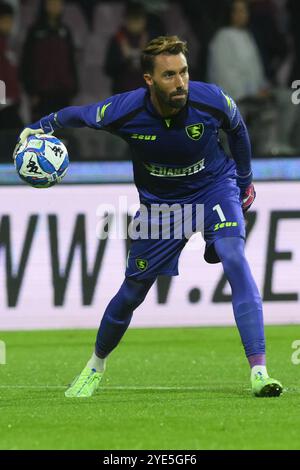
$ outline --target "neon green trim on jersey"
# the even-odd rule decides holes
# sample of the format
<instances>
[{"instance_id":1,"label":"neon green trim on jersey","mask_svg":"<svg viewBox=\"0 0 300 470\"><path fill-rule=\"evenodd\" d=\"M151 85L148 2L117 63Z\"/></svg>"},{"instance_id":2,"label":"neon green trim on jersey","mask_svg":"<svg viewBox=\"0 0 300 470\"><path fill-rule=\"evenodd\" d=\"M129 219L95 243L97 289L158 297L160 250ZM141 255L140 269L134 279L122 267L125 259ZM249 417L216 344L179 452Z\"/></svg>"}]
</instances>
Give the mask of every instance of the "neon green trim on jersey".
<instances>
[{"instance_id":1,"label":"neon green trim on jersey","mask_svg":"<svg viewBox=\"0 0 300 470\"><path fill-rule=\"evenodd\" d=\"M222 91L221 91L227 102L227 104L230 110L232 109L232 102L230 98Z\"/></svg>"},{"instance_id":2,"label":"neon green trim on jersey","mask_svg":"<svg viewBox=\"0 0 300 470\"><path fill-rule=\"evenodd\" d=\"M100 122L104 117L105 112L108 107L113 103L111 102L109 102L109 103L102 106L102 108L98 107L97 110L96 122Z\"/></svg>"}]
</instances>

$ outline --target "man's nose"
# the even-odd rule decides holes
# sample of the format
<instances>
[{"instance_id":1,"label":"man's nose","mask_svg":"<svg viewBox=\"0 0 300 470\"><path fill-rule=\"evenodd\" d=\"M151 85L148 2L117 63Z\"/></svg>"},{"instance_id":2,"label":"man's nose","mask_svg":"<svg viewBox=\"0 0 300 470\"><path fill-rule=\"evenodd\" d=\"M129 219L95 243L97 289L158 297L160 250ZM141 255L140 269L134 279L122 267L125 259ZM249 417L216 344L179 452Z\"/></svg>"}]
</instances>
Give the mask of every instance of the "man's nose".
<instances>
[{"instance_id":1,"label":"man's nose","mask_svg":"<svg viewBox=\"0 0 300 470\"><path fill-rule=\"evenodd\" d=\"M181 75L177 75L176 78L176 85L177 89L185 88L184 87L184 81Z\"/></svg>"}]
</instances>

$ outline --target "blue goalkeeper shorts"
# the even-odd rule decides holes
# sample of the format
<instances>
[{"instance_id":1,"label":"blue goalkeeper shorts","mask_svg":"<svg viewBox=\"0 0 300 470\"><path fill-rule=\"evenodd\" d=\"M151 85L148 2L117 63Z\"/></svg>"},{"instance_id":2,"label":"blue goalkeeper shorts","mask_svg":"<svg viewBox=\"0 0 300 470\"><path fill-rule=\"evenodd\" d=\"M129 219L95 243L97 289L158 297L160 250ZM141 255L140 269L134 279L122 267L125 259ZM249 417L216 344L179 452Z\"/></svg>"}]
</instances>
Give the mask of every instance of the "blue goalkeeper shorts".
<instances>
[{"instance_id":1,"label":"blue goalkeeper shorts","mask_svg":"<svg viewBox=\"0 0 300 470\"><path fill-rule=\"evenodd\" d=\"M163 218L158 219L151 214L149 205L147 214L139 210L133 219L143 224L142 235L137 235L137 230L131 238L131 244L127 259L125 276L141 279L163 275L173 276L178 275L178 263L181 252L189 238L182 228L183 236L179 236L178 225L184 223L176 218L175 213L171 212L169 230L166 237L166 227L162 222ZM220 238L229 237L240 237L245 239L245 224L240 199L240 191L234 178L227 178L195 194L189 201L189 213L192 220L187 225L191 226L193 231L191 235L197 231L201 232L206 243L204 258L208 263L216 263L220 262L214 248L214 242ZM196 217L196 205L203 205L204 212L203 225L198 228ZM145 230L148 226L148 235ZM154 231L155 237L151 236Z\"/></svg>"}]
</instances>

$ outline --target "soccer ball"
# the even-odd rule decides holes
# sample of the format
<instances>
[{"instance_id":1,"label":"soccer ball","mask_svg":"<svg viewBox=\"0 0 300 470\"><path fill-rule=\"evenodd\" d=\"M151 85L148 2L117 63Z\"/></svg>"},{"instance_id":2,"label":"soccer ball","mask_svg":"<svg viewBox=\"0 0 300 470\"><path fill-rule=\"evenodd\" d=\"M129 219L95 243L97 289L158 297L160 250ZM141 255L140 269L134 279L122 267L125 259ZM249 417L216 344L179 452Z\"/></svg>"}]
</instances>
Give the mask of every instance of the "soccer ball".
<instances>
[{"instance_id":1,"label":"soccer ball","mask_svg":"<svg viewBox=\"0 0 300 470\"><path fill-rule=\"evenodd\" d=\"M57 138L48 134L30 135L26 140L17 150L15 157L15 167L20 178L35 188L47 188L54 185L62 180L66 173L69 163L68 152L64 144Z\"/></svg>"}]
</instances>

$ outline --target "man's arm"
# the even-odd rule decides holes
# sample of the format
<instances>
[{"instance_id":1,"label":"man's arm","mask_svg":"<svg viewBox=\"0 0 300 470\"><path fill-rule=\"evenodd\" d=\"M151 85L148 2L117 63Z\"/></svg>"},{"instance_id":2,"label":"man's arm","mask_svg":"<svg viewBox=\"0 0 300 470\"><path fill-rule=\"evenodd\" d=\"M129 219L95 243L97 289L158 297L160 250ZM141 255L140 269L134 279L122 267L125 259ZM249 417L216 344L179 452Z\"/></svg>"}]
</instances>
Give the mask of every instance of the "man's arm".
<instances>
[{"instance_id":1,"label":"man's arm","mask_svg":"<svg viewBox=\"0 0 300 470\"><path fill-rule=\"evenodd\" d=\"M251 206L254 201L256 194L253 183L252 184L253 175L251 167L251 146L248 132L245 124L242 118L236 129L227 133L228 143L233 157L236 163L237 183L241 191L241 199L243 212L246 212Z\"/></svg>"},{"instance_id":2,"label":"man's arm","mask_svg":"<svg viewBox=\"0 0 300 470\"><path fill-rule=\"evenodd\" d=\"M105 100L104 102L96 103L84 106L73 106L64 108L56 112L42 118L38 121L26 127L21 133L17 143L13 152L13 160L14 160L19 149L30 135L51 134L56 130L62 128L72 128L89 127L97 129L105 129L105 111L112 102L113 101Z\"/></svg>"},{"instance_id":3,"label":"man's arm","mask_svg":"<svg viewBox=\"0 0 300 470\"><path fill-rule=\"evenodd\" d=\"M29 126L32 129L42 129L45 133L49 133L61 128L75 128L88 127L96 129L100 129L104 127L104 113L107 106L104 101L103 103L97 103L84 106L75 106L67 107L49 115L44 117L39 121Z\"/></svg>"},{"instance_id":4,"label":"man's arm","mask_svg":"<svg viewBox=\"0 0 300 470\"><path fill-rule=\"evenodd\" d=\"M227 135L230 150L233 158L236 164L236 168L237 184L240 189L241 202L243 211L246 212L251 206L256 196L256 193L252 182L253 176L251 165L251 145L248 131L241 115L235 103L232 98L221 91L223 98L224 108L227 118L223 124L223 129Z\"/></svg>"},{"instance_id":5,"label":"man's arm","mask_svg":"<svg viewBox=\"0 0 300 470\"><path fill-rule=\"evenodd\" d=\"M26 139L29 135L46 134L51 134L56 130L62 128L75 128L88 127L96 129L104 129L106 120L105 112L112 102L111 98L102 102L92 104L84 106L73 106L64 108L56 112L42 118L38 121L26 127L19 136L19 140L14 152L14 156L17 149Z\"/></svg>"}]
</instances>

